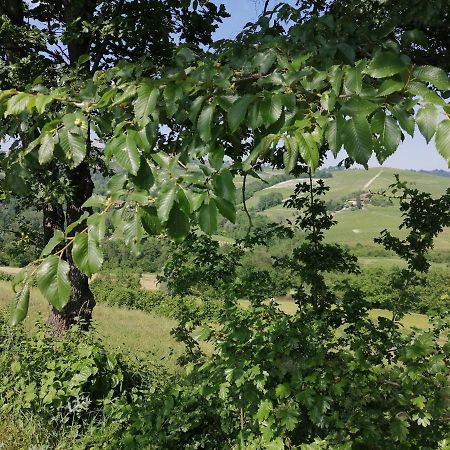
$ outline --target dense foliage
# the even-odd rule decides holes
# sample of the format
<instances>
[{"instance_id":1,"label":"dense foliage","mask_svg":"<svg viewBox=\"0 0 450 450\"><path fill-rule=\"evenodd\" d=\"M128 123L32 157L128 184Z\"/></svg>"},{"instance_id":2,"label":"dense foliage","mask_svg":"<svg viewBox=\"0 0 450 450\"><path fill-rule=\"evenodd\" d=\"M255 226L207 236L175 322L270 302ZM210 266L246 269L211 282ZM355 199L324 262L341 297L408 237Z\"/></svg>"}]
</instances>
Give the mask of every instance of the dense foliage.
<instances>
[{"instance_id":1,"label":"dense foliage","mask_svg":"<svg viewBox=\"0 0 450 450\"><path fill-rule=\"evenodd\" d=\"M89 220L86 227L80 229L80 208L68 234L58 231L38 262L39 288L58 311L68 304L71 294L69 272L71 261L87 277L99 270L103 261L102 243L106 232L105 223L108 216L116 233L121 234L127 246L137 245L145 232L154 236L165 230L172 239L181 240L187 235L193 221L207 234L215 234L218 224L218 214L233 222L236 216L236 191L233 174L255 175L254 169L264 162L297 173L307 164L313 171L318 168L327 149L337 154L344 147L348 157L345 164L359 163L366 165L373 153L381 163L395 151L406 133L413 134L416 123L428 142L435 136L436 148L448 159L448 133L450 121L439 116L449 108L441 94L450 87L450 82L444 70L427 65L417 65L402 52L401 35L374 33L369 53L363 56L355 53L346 40L350 36L341 33L341 24L330 15L303 17L300 10L283 3L277 10L277 16L264 16L255 24L248 26L235 42L223 41L211 53L196 52L186 46L179 48L170 68L157 71L153 62L136 65L124 62L104 71L96 71L91 78L70 78L65 86L46 86L33 91L33 82L25 91L3 90L0 107L5 118L4 134L16 140L17 151L9 153L5 160L6 188L11 191L19 182L23 188L33 176L32 165L65 164L72 170L81 169L92 148L102 148L101 161L111 168L112 159L126 171L111 178L105 196L95 196L85 202L83 208L101 208ZM20 127L41 133L27 146L20 147ZM51 253L64 241L70 258L68 262ZM24 273L20 296L27 298L27 277L35 272L31 270Z\"/></svg>"},{"instance_id":2,"label":"dense foliage","mask_svg":"<svg viewBox=\"0 0 450 450\"><path fill-rule=\"evenodd\" d=\"M139 278L122 272L106 274L93 282L94 290L115 302L118 282L121 277L124 292L132 295L121 305L174 316L181 322L174 333L188 348L181 361L187 373L184 377L156 383L155 372L127 365L123 360L112 355L90 336L80 337L78 330L61 342L41 332L31 337L2 325L3 341L0 369L6 375L2 401L4 410L45 416L60 430L69 419L75 428L80 449L94 444L99 448L198 448L311 449L446 448L448 435L449 394L450 324L445 304L430 320L429 329L404 329L398 320L414 306L405 300L404 291L417 286L414 275L421 266L394 273L400 277L387 294L396 314L374 319L370 312L374 305L363 289L342 282L336 289L328 274L345 268L350 273L358 273L357 261L348 251L324 242L322 233L334 224L322 197L327 188L320 184L302 183L288 203L298 211L297 219L287 228L275 227L270 233L291 234L298 225L307 232L305 240L292 250L295 266L287 257L275 259L274 264L288 267L299 275L292 283L297 310L292 314L283 313L276 303L263 301L268 296L264 285L253 282L253 292L247 292L250 303L247 308L241 308L231 261L214 254L227 251L207 237L193 235L178 245L181 250L175 258L182 263L175 272L169 267L166 275L169 289L182 288L193 272L189 260L193 257L200 277L189 283L199 296L210 286L221 286L217 280L225 280L213 316L201 312L202 301L184 293L176 298L160 293L145 294L137 289ZM409 194L401 200L405 213L404 224L410 233L423 217L425 196L417 196L399 182L394 188ZM425 262L430 243L425 236L433 236L448 219L443 215L424 233L426 244L414 248L414 261ZM267 230L260 235L253 233L244 244L252 252L252 245L263 243ZM446 203L444 195L426 208L431 217ZM64 414L52 407L59 402L80 406ZM214 277L206 278L212 259L224 263L215 267ZM403 241L396 241L396 250L400 252L409 235ZM100 380L107 381L104 391L95 387ZM238 261L241 254L237 247L234 251ZM189 258L178 259L188 253Z\"/></svg>"},{"instance_id":3,"label":"dense foliage","mask_svg":"<svg viewBox=\"0 0 450 450\"><path fill-rule=\"evenodd\" d=\"M386 277L390 284L381 297L367 290L356 256L349 249L326 241L324 234L336 224L324 199L329 187L313 177L328 152L346 152L342 166L366 165L373 155L382 163L415 128L450 162L449 76L442 44L446 42L436 15L448 23L447 2L427 5L423 15L418 3L390 2L392 15L383 2L352 1L355 11L347 15L347 2L306 0L294 6L282 1L270 12L267 7L256 23L247 25L235 41L221 41L205 49L225 11L206 1L82 2L1 1L0 46L4 51L0 66L0 135L12 145L1 158L1 199L17 196L34 201L43 214L45 246L38 257L14 277L13 328L0 321L0 420L9 416L40 417L46 427L63 435L65 426L75 433L79 448L246 449L434 449L448 447L450 403L450 320L445 290L432 292L440 302L418 305L418 295L427 295L427 276L435 237L450 225L450 189L440 197L432 197L397 179L386 195L400 204L403 237L384 229L376 241L405 263ZM88 278L99 302L177 318L173 335L187 347L179 362L185 372L178 377L127 360L106 349L94 334L84 331L95 305ZM245 202L250 177L260 185L259 169L265 164L286 170L286 178L305 177L285 204L296 216L284 225L253 221ZM121 263L125 249L136 252L147 235L148 252L158 260L165 251L156 243L168 236L172 241L161 277L169 293L143 293L139 273L114 270L98 275L105 259L105 243L116 240L122 244L107 244L111 264ZM30 335L19 326L28 313L31 289L35 284L51 305L51 324L67 334L60 340L42 328ZM243 231L239 221L248 218L248 229L232 243L211 238L226 221L238 223L236 236ZM428 329L405 328L400 321L409 313L426 307L430 312ZM285 313L273 297L290 292L294 301L292 314ZM93 195L92 170L100 170L108 178L100 192ZM390 309L374 318L374 305ZM273 242L282 243L274 252L265 250ZM241 192L236 189L235 176L242 176ZM29 69L22 80L18 71ZM245 212L237 214L240 201Z\"/></svg>"}]
</instances>

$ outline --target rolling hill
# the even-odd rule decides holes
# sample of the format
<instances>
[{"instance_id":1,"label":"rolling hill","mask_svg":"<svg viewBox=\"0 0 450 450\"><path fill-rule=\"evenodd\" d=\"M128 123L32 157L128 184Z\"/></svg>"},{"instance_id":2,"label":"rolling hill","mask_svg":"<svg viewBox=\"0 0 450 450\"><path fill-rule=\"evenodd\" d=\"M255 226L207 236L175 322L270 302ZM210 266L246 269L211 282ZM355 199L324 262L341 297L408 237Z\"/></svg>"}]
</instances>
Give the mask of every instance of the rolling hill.
<instances>
[{"instance_id":1,"label":"rolling hill","mask_svg":"<svg viewBox=\"0 0 450 450\"><path fill-rule=\"evenodd\" d=\"M385 190L395 181L395 174L399 175L401 180L406 181L412 186L436 196L443 194L446 189L450 188L450 178L434 174L389 168L372 168L368 170L360 169L341 170L333 171L333 177L325 179L325 184L331 188L326 196L326 200L344 201L353 198L355 193L368 192L374 193ZM404 234L397 229L401 221L401 214L396 205L388 206L374 206L370 205L361 209L346 210L335 212L334 216L338 223L327 235L328 239L343 244L354 245L375 246L372 239L377 236L382 229L397 230L398 236ZM256 207L261 197L273 192L280 192L285 200L290 196L299 180L288 180L263 189L255 193L247 202L249 208ZM292 211L279 205L257 213L266 216L275 222L292 217ZM436 248L443 251L450 252L450 229L446 229L436 240ZM276 174L280 174L280 171L265 171L261 177L267 179Z\"/></svg>"}]
</instances>

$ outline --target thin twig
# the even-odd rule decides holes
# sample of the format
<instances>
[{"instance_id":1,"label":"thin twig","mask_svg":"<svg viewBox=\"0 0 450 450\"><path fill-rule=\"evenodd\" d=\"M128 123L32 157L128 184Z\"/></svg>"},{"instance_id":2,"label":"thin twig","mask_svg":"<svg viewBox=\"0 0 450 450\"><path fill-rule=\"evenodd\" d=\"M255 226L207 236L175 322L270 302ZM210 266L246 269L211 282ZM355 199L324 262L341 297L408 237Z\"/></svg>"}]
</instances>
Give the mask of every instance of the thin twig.
<instances>
[{"instance_id":1,"label":"thin twig","mask_svg":"<svg viewBox=\"0 0 450 450\"><path fill-rule=\"evenodd\" d=\"M246 201L246 197L245 192L246 194L246 189L247 173L245 173L244 176L243 181L242 194L243 208L248 218L249 224L248 230L247 232L247 236L249 235L251 230L253 226L252 219L247 207Z\"/></svg>"}]
</instances>

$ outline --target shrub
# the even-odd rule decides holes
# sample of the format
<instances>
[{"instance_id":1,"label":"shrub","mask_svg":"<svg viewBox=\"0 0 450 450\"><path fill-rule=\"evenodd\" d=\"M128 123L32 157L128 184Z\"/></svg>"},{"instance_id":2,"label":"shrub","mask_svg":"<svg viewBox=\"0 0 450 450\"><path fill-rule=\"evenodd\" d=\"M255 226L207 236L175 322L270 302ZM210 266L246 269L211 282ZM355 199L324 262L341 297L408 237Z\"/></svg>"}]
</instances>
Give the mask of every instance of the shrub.
<instances>
[{"instance_id":1,"label":"shrub","mask_svg":"<svg viewBox=\"0 0 450 450\"><path fill-rule=\"evenodd\" d=\"M13 275L8 274L0 271L0 281L6 281L10 282L14 278Z\"/></svg>"},{"instance_id":2,"label":"shrub","mask_svg":"<svg viewBox=\"0 0 450 450\"><path fill-rule=\"evenodd\" d=\"M10 328L0 315L0 420L9 432L32 431L33 445L43 443L53 446L57 441L66 442L61 448L127 448L124 436L133 414L141 408L152 410L147 400L158 396L165 388L165 384L170 378L164 369L149 362L133 361L106 349L94 331L82 332L78 326L73 326L63 340L53 338L40 323L35 334L29 335L19 328Z\"/></svg>"},{"instance_id":3,"label":"shrub","mask_svg":"<svg viewBox=\"0 0 450 450\"><path fill-rule=\"evenodd\" d=\"M279 192L268 192L270 193L264 195L259 198L256 208L255 207L256 211L263 211L265 210L281 204L283 201L283 197L281 193Z\"/></svg>"},{"instance_id":4,"label":"shrub","mask_svg":"<svg viewBox=\"0 0 450 450\"><path fill-rule=\"evenodd\" d=\"M330 281L334 282L336 286L340 285L343 281L348 281L356 289L361 290L367 301L371 304L373 308L379 308L392 310L395 303L399 295L399 291L395 284L395 279L401 269L396 267L390 268L376 267L374 268L367 268L358 275L338 275L330 276ZM424 283L410 288L411 294L414 298L414 302L411 306L410 312L422 313L437 312L449 309L450 305L449 294L450 296L450 273L445 269L432 268L424 278Z\"/></svg>"},{"instance_id":5,"label":"shrub","mask_svg":"<svg viewBox=\"0 0 450 450\"><path fill-rule=\"evenodd\" d=\"M291 317L281 312L273 305L263 305L252 308L244 315L235 307L228 310L216 329L207 328L202 334L215 348L212 358L204 357L188 366L191 384L172 391L168 410L161 413L167 427L160 448L324 448L337 449L400 448L404 449L435 448L448 434L448 425L445 418L449 412L448 387L450 347L440 345L435 336L448 336L450 322L441 318L435 320L431 330L404 333L398 324L383 318L374 324L368 315L368 308L357 291L347 294L341 306L321 316L309 309ZM324 447L310 447L306 445L323 440Z\"/></svg>"}]
</instances>

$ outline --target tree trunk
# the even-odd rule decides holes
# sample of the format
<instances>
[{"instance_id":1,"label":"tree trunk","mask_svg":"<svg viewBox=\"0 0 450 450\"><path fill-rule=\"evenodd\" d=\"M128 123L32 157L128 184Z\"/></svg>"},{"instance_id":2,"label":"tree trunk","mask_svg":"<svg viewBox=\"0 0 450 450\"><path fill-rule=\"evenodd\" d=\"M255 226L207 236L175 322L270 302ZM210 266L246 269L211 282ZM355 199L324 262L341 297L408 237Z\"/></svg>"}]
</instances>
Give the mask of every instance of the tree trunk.
<instances>
[{"instance_id":1,"label":"tree trunk","mask_svg":"<svg viewBox=\"0 0 450 450\"><path fill-rule=\"evenodd\" d=\"M88 277L77 268L73 261L70 247L65 255L70 267L69 277L71 282L72 292L69 300L65 307L60 311L51 306L48 319L48 324L56 335L63 335L75 322L79 322L83 328L88 328L92 320L92 312L95 305L95 299L90 289ZM88 163L84 162L75 169L71 170L69 174L72 187L73 200L67 203L66 217L67 225L77 221L84 211L81 206L92 194L94 186L92 180ZM81 230L87 225L82 222L72 233L72 235Z\"/></svg>"},{"instance_id":2,"label":"tree trunk","mask_svg":"<svg viewBox=\"0 0 450 450\"><path fill-rule=\"evenodd\" d=\"M88 277L77 268L72 259L71 249L70 247L65 255L70 267L69 277L72 290L70 298L65 307L60 312L56 308L50 307L48 323L54 333L61 336L76 322L80 322L82 328L88 328L92 320L92 312L95 305L95 299L90 289ZM89 165L86 161L89 157L89 143L87 143L86 159L82 164L69 172L70 184L72 188L72 198L67 201L66 212L67 225L77 221L84 211L80 206L93 194L93 183ZM96 3L89 0L85 1L63 0L65 21L67 26L73 25L79 18L89 20L92 16ZM80 35L76 38L71 39L68 43L70 65L75 66L80 56L89 53L89 37L79 31ZM82 223L71 233L73 234L85 228L86 224ZM85 67L86 74L90 73L88 61ZM80 19L77 26L81 29L82 23Z\"/></svg>"}]
</instances>

